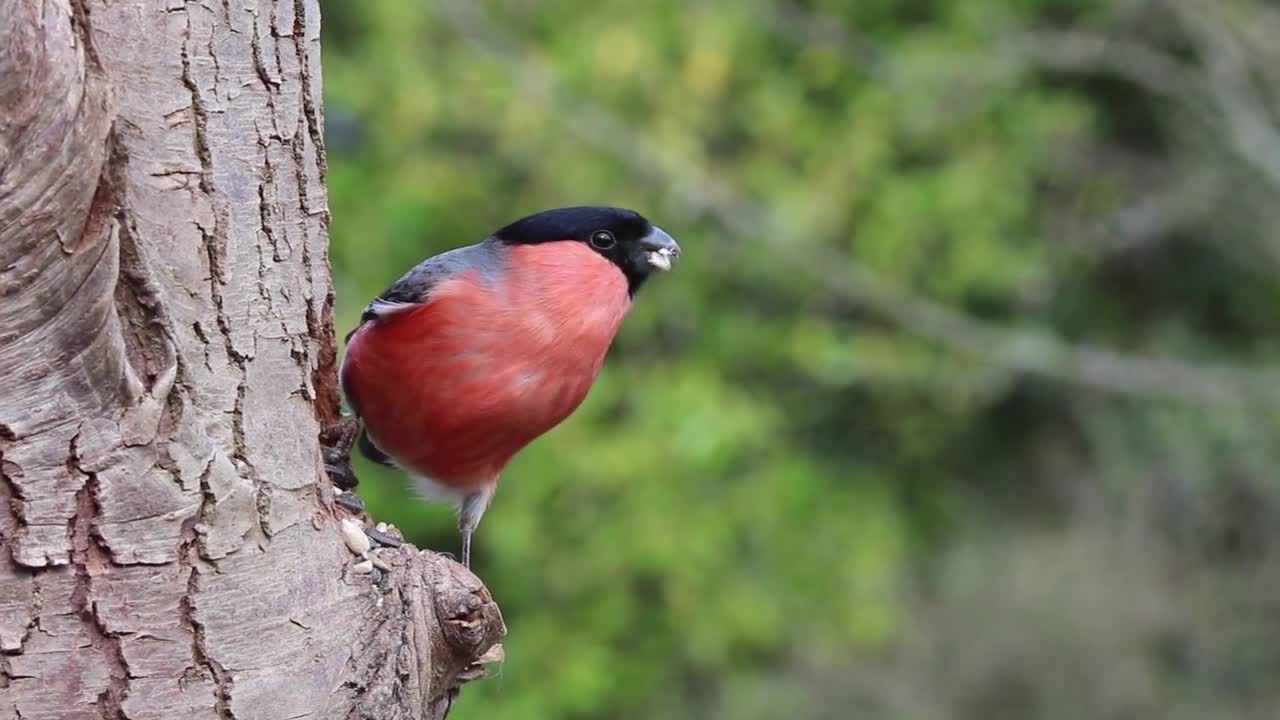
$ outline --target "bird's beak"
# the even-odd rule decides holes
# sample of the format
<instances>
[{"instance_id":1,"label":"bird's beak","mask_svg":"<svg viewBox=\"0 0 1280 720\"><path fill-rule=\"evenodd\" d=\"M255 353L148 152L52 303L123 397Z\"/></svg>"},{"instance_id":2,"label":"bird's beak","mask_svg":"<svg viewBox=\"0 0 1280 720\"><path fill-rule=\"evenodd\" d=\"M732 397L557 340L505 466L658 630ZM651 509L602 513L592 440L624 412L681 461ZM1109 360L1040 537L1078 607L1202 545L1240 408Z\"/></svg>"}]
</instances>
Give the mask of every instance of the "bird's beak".
<instances>
[{"instance_id":1,"label":"bird's beak","mask_svg":"<svg viewBox=\"0 0 1280 720\"><path fill-rule=\"evenodd\" d=\"M650 232L640 240L640 246L645 253L646 262L652 267L662 271L671 270L674 262L680 255L680 247L672 237L660 228L653 226Z\"/></svg>"}]
</instances>

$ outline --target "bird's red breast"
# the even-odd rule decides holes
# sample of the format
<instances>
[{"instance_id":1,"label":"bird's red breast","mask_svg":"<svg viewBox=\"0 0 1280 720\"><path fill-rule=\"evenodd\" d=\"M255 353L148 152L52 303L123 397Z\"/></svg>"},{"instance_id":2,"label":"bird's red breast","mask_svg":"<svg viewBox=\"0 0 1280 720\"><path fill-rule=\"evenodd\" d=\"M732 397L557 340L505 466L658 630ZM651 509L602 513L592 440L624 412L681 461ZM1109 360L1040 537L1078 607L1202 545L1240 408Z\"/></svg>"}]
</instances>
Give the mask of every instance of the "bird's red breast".
<instances>
[{"instance_id":1,"label":"bird's red breast","mask_svg":"<svg viewBox=\"0 0 1280 720\"><path fill-rule=\"evenodd\" d=\"M434 284L424 303L368 321L350 339L341 372L343 388L355 406L381 408L364 416L366 430L376 445L405 469L461 492L473 492L492 482L518 451L565 419L583 401L601 369L606 354L631 303L627 280L615 265L580 242L565 241L506 247L503 267L488 272L471 268Z\"/></svg>"}]
</instances>

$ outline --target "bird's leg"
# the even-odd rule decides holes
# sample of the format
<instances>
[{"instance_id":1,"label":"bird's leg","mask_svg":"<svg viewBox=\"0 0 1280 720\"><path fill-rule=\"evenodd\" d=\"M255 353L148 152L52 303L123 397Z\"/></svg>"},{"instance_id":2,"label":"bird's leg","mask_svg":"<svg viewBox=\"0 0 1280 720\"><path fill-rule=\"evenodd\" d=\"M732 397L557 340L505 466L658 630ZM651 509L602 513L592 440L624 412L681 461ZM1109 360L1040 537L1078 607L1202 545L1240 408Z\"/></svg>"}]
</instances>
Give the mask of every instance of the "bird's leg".
<instances>
[{"instance_id":1,"label":"bird's leg","mask_svg":"<svg viewBox=\"0 0 1280 720\"><path fill-rule=\"evenodd\" d=\"M496 481L479 491L467 495L463 498L458 515L458 525L462 540L462 560L464 567L470 568L471 548L473 535L492 498L496 488Z\"/></svg>"},{"instance_id":2,"label":"bird's leg","mask_svg":"<svg viewBox=\"0 0 1280 720\"><path fill-rule=\"evenodd\" d=\"M353 490L358 484L358 479L351 467L350 451L359 434L360 428L359 420L352 416L322 430L319 437L325 469L335 487L342 491ZM337 499L339 503L356 513L364 512L363 502L352 492L342 492Z\"/></svg>"}]
</instances>

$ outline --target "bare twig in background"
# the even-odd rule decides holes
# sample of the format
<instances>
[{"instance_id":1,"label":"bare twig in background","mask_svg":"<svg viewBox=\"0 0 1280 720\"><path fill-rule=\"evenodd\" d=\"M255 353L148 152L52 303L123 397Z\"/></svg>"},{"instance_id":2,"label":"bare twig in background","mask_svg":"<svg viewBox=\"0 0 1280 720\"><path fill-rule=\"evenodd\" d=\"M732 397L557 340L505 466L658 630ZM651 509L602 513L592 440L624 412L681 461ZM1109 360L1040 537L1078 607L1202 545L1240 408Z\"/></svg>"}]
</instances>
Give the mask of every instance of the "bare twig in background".
<instances>
[{"instance_id":1,"label":"bare twig in background","mask_svg":"<svg viewBox=\"0 0 1280 720\"><path fill-rule=\"evenodd\" d=\"M881 75L893 68L885 62L884 50L873 38L824 17L814 15L791 2L764 2L756 11L769 16L762 26L788 39L801 47L826 46L838 48L847 56L851 67L870 74Z\"/></svg>"},{"instance_id":2,"label":"bare twig in background","mask_svg":"<svg viewBox=\"0 0 1280 720\"><path fill-rule=\"evenodd\" d=\"M1185 32L1192 41L1201 60L1206 81L1204 86L1224 127L1225 138L1229 139L1241 159L1250 163L1276 186L1280 187L1280 133L1277 129L1277 118L1258 84L1261 79L1258 73L1267 69L1251 59L1275 53L1257 40L1240 18L1231 16L1231 3L1180 2L1167 5L1182 24ZM1250 15L1249 22L1272 24L1264 11Z\"/></svg>"},{"instance_id":3,"label":"bare twig in background","mask_svg":"<svg viewBox=\"0 0 1280 720\"><path fill-rule=\"evenodd\" d=\"M905 332L961 354L972 356L1010 372L1030 374L1114 394L1169 398L1209 405L1247 405L1255 401L1273 402L1280 399L1280 370L1273 368L1252 369L1226 364L1194 364L1166 357L1120 352L1088 344L1072 343L1047 333L996 326L911 291L844 257L817 254L816 248L806 247L803 253L782 245L789 235L768 207L748 201L736 189L696 167L685 159L671 157L607 110L561 88L546 65L472 3L457 0L447 0L439 6L447 24L476 51L501 63L522 93L537 98L554 98L556 106L573 107L575 112L557 115L558 120L581 140L610 153L648 181L671 187L671 198L690 212L708 214L733 237L758 239L775 247L777 260L819 281L829 292L874 312Z\"/></svg>"},{"instance_id":4,"label":"bare twig in background","mask_svg":"<svg viewBox=\"0 0 1280 720\"><path fill-rule=\"evenodd\" d=\"M1163 51L1130 38L1116 38L1081 30L1028 31L1008 42L1006 48L1016 62L1068 71L1107 74L1122 78L1151 93L1187 101L1189 91L1201 83L1192 68Z\"/></svg>"},{"instance_id":5,"label":"bare twig in background","mask_svg":"<svg viewBox=\"0 0 1280 720\"><path fill-rule=\"evenodd\" d=\"M1164 205L1181 208L1178 214L1213 223L1236 212L1223 213L1220 200L1245 209L1253 228L1272 228L1277 220L1272 199L1280 189L1280 54L1273 38L1280 34L1280 14L1264 3L1208 2L1151 2L1142 12L1169 20L1177 41L1189 45L1193 51L1178 57L1147 40L1089 31L1043 31L1024 34L1008 45L1015 59L1028 65L1087 75L1115 76L1130 83L1138 90L1169 101L1189 122L1182 124L1197 135L1196 144L1165 172L1175 176L1199 171L1217 177L1217 190L1208 189L1199 199L1199 211L1173 196ZM1254 231L1256 249L1268 263L1280 266L1280 242L1265 230Z\"/></svg>"}]
</instances>

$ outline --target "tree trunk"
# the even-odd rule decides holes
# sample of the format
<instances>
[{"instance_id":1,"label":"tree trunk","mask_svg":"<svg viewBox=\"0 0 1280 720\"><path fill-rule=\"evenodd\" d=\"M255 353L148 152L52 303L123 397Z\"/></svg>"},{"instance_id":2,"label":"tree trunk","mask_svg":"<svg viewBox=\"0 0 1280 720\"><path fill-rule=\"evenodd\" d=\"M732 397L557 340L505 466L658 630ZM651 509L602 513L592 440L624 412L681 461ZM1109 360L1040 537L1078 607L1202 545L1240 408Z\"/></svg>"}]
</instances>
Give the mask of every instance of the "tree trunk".
<instances>
[{"instance_id":1,"label":"tree trunk","mask_svg":"<svg viewBox=\"0 0 1280 720\"><path fill-rule=\"evenodd\" d=\"M341 532L332 488L324 476L317 435L338 413L329 265L316 0L0 0L0 718L157 718L442 717L461 682L484 674L475 662L495 658L504 625L481 582L451 560L407 546L374 551L392 570L360 574Z\"/></svg>"}]
</instances>

